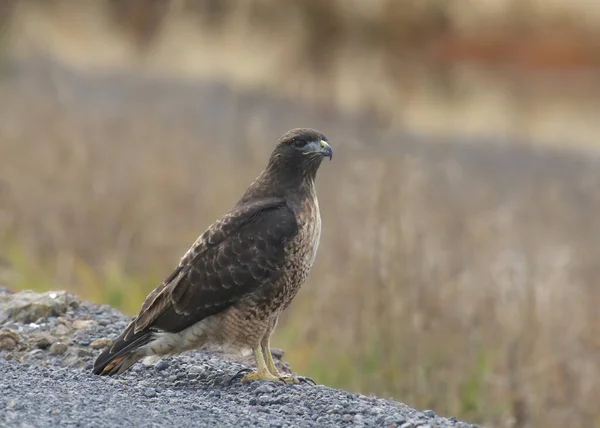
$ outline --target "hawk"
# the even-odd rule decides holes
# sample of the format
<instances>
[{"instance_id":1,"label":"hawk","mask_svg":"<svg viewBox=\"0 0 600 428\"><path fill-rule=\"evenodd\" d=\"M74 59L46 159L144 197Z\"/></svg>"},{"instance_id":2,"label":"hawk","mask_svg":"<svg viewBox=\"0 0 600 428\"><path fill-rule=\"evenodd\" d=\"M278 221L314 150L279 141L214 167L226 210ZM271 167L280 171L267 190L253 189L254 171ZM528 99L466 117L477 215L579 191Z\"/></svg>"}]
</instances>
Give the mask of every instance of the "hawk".
<instances>
[{"instance_id":1,"label":"hawk","mask_svg":"<svg viewBox=\"0 0 600 428\"><path fill-rule=\"evenodd\" d=\"M207 229L183 256L178 265L166 279L146 297L139 312L112 345L99 355L94 364L93 373L100 375L117 375L127 370L138 360L148 357L155 359L209 346L215 346L236 352L254 353L257 369L241 376L241 382L257 380L299 382L304 378L283 374L276 368L270 349L270 339L282 311L286 309L305 281L315 260L321 232L321 220L315 186L317 172L324 157L332 158L332 150L325 135L311 128L298 128L286 132L276 144L264 169L230 210Z\"/></svg>"}]
</instances>

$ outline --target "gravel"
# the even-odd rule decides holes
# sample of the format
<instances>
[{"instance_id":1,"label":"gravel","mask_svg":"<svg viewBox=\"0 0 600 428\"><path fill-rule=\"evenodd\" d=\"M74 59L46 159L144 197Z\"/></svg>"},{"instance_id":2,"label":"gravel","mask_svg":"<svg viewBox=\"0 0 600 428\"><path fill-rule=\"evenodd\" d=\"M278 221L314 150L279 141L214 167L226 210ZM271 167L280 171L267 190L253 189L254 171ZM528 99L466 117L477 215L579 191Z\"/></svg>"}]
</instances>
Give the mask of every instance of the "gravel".
<instances>
[{"instance_id":1,"label":"gravel","mask_svg":"<svg viewBox=\"0 0 600 428\"><path fill-rule=\"evenodd\" d=\"M418 411L393 400L356 394L319 385L282 385L260 382L228 385L230 378L242 368L252 366L251 360L214 353L191 352L162 360L154 365L137 364L121 376L112 378L95 376L91 372L93 360L127 324L128 318L110 307L94 305L62 292L12 294L0 286L0 406L0 427L101 427L124 426L148 427L171 426L309 427L334 426L380 427L477 427L454 419L437 416L432 410ZM279 359L283 352L276 349L275 358L282 371L290 372L288 365Z\"/></svg>"}]
</instances>

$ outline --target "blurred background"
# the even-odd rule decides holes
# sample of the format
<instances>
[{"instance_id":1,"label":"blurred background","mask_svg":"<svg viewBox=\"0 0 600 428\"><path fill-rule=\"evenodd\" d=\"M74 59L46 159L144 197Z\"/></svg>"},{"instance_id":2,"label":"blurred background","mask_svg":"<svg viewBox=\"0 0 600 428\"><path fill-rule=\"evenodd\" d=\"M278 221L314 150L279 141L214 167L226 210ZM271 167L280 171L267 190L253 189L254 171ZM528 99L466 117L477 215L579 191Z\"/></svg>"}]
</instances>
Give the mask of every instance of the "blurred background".
<instances>
[{"instance_id":1,"label":"blurred background","mask_svg":"<svg viewBox=\"0 0 600 428\"><path fill-rule=\"evenodd\" d=\"M200 233L229 208L261 170L277 138L291 127L316 127L330 138L336 156L320 169L317 185L324 222L318 259L308 281L280 323L273 346L283 348L294 370L327 385L396 399L410 405L494 427L600 427L600 217L600 3L593 0L4 0L0 4L0 282L14 289L67 289L82 297L136 314L146 293L161 282Z\"/></svg>"}]
</instances>

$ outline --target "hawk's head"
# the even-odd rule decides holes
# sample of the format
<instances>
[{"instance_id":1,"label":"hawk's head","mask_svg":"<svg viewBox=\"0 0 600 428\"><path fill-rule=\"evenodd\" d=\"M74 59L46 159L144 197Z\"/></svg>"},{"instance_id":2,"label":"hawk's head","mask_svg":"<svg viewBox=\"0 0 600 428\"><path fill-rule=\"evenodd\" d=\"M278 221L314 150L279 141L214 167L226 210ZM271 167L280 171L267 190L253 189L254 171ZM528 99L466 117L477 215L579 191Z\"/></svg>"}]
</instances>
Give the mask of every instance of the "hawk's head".
<instances>
[{"instance_id":1,"label":"hawk's head","mask_svg":"<svg viewBox=\"0 0 600 428\"><path fill-rule=\"evenodd\" d=\"M283 196L301 188L312 188L318 169L324 157L332 158L332 149L324 135L316 130L308 128L297 128L289 131L281 136L272 152L266 167L257 178L249 187L240 200L240 204L252 199L270 196Z\"/></svg>"},{"instance_id":2,"label":"hawk's head","mask_svg":"<svg viewBox=\"0 0 600 428\"><path fill-rule=\"evenodd\" d=\"M332 149L328 142L327 138L321 133L313 129L307 128L298 128L289 131L280 138L271 155L268 169L277 171L281 174L289 175L308 176L314 178L323 158L328 157L331 161L332 155Z\"/></svg>"},{"instance_id":3,"label":"hawk's head","mask_svg":"<svg viewBox=\"0 0 600 428\"><path fill-rule=\"evenodd\" d=\"M308 128L299 128L288 131L281 137L273 153L284 157L293 158L300 162L310 161L312 159L321 159L324 157L332 158L332 150L325 136L316 130Z\"/></svg>"}]
</instances>

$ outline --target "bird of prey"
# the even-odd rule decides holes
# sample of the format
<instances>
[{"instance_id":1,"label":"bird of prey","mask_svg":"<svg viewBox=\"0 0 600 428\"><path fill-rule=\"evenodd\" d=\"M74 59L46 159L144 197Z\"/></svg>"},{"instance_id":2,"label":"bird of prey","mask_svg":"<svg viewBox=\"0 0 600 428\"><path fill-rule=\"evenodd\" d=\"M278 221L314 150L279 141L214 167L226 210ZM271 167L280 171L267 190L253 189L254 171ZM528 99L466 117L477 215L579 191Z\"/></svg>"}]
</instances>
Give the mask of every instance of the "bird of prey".
<instances>
[{"instance_id":1,"label":"bird of prey","mask_svg":"<svg viewBox=\"0 0 600 428\"><path fill-rule=\"evenodd\" d=\"M305 281L315 260L321 232L321 220L315 186L317 172L324 157L332 158L332 150L325 135L311 128L298 128L286 132L276 144L264 169L230 210L207 229L187 251L171 274L147 296L139 312L113 344L97 357L92 371L100 376L121 374L142 358L156 359L207 346L217 346L222 349L254 355L258 370L246 373L240 378L241 382L260 380L299 383L303 378L280 373L274 363L270 348L270 339L282 311L286 309Z\"/></svg>"}]
</instances>

